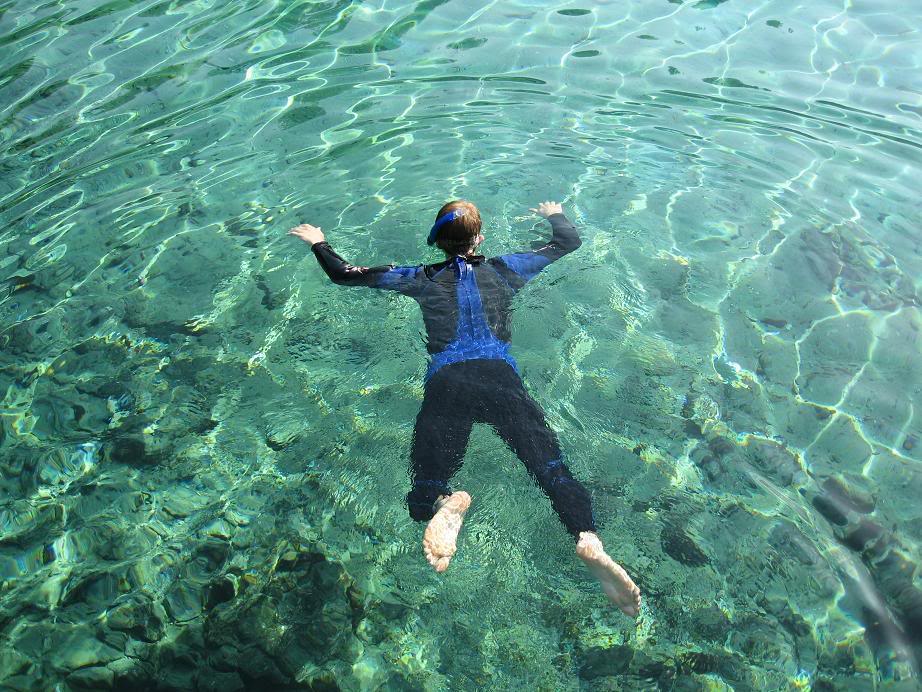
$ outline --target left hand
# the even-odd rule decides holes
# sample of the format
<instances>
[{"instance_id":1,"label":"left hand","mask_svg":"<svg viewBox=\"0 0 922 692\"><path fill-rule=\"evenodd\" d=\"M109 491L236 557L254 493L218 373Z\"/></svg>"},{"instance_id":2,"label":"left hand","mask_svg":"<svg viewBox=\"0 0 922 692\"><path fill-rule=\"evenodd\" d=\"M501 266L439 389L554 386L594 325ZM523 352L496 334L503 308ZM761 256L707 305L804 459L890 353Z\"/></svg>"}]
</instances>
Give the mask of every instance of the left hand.
<instances>
[{"instance_id":1,"label":"left hand","mask_svg":"<svg viewBox=\"0 0 922 692\"><path fill-rule=\"evenodd\" d=\"M316 227L309 224L301 224L290 229L288 233L297 237L308 243L312 246L317 243L325 241L325 238L320 227Z\"/></svg>"}]
</instances>

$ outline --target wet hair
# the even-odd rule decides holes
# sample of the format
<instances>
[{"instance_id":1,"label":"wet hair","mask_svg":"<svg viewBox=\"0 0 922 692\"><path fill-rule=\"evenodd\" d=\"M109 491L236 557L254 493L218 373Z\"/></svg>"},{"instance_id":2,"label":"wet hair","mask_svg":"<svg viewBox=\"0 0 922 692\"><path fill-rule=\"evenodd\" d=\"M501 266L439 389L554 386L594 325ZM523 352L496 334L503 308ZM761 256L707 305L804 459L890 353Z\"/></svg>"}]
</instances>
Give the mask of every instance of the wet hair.
<instances>
[{"instance_id":1,"label":"wet hair","mask_svg":"<svg viewBox=\"0 0 922 692\"><path fill-rule=\"evenodd\" d=\"M462 255L466 254L475 248L477 238L481 233L482 224L479 211L473 203L465 200L454 200L443 205L436 215L436 220L444 215L456 210L463 210L464 215L446 223L439 229L435 243L438 247L448 254L453 255Z\"/></svg>"}]
</instances>

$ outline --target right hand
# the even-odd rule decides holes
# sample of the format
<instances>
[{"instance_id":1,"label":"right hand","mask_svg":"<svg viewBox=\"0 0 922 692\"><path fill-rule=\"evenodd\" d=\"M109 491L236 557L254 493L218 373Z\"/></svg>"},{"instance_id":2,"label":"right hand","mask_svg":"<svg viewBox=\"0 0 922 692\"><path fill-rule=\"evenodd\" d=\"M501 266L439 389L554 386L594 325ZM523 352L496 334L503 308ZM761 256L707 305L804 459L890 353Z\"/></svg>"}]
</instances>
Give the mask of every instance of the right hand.
<instances>
[{"instance_id":1,"label":"right hand","mask_svg":"<svg viewBox=\"0 0 922 692\"><path fill-rule=\"evenodd\" d=\"M297 237L312 245L321 242L325 239L320 227L316 227L309 224L301 224L289 230L289 234Z\"/></svg>"},{"instance_id":2,"label":"right hand","mask_svg":"<svg viewBox=\"0 0 922 692\"><path fill-rule=\"evenodd\" d=\"M550 201L544 201L539 204L537 208L532 208L529 210L547 219L551 215L559 213L563 213L562 205L556 202Z\"/></svg>"}]
</instances>

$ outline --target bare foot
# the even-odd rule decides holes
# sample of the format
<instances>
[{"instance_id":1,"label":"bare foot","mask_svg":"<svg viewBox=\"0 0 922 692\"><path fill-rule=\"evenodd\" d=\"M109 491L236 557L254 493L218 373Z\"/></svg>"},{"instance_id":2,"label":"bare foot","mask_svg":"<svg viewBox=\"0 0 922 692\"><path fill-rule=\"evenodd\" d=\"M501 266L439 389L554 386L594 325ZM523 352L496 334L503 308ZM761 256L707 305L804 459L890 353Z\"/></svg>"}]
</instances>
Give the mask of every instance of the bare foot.
<instances>
[{"instance_id":1,"label":"bare foot","mask_svg":"<svg viewBox=\"0 0 922 692\"><path fill-rule=\"evenodd\" d=\"M426 558L438 573L447 570L451 558L456 551L456 540L462 525L464 515L468 509L472 499L469 494L463 491L458 491L449 496L442 498L436 505L437 511L426 527L423 540L423 547Z\"/></svg>"},{"instance_id":2,"label":"bare foot","mask_svg":"<svg viewBox=\"0 0 922 692\"><path fill-rule=\"evenodd\" d=\"M623 568L608 556L598 536L591 532L581 532L579 538L576 550L578 555L585 563L593 575L601 582L603 590L611 602L617 606L628 616L636 617L639 612L641 597L640 591Z\"/></svg>"}]
</instances>

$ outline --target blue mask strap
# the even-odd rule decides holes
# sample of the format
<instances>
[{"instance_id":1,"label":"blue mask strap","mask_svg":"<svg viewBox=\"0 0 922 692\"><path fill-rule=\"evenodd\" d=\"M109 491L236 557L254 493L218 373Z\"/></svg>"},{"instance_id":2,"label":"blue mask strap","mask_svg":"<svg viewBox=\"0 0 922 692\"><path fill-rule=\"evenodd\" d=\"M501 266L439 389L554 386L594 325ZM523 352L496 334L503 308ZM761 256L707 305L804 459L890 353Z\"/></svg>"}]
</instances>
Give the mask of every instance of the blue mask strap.
<instances>
[{"instance_id":1,"label":"blue mask strap","mask_svg":"<svg viewBox=\"0 0 922 692\"><path fill-rule=\"evenodd\" d=\"M438 230L447 223L463 216L464 216L464 209L449 212L439 217L431 228L427 240L427 245L433 245L435 242Z\"/></svg>"}]
</instances>

